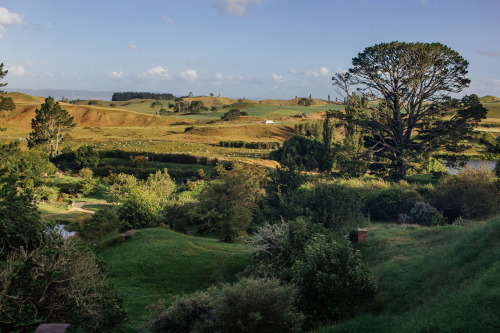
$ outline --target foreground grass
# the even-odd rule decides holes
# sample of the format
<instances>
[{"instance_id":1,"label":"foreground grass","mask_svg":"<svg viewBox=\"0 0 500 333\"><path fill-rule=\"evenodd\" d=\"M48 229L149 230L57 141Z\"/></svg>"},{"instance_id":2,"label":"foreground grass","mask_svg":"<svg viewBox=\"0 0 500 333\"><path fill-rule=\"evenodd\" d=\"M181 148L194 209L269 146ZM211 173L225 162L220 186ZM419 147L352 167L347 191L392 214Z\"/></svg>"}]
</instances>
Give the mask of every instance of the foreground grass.
<instances>
[{"instance_id":1,"label":"foreground grass","mask_svg":"<svg viewBox=\"0 0 500 333\"><path fill-rule=\"evenodd\" d=\"M369 240L359 246L365 260L378 281L380 291L374 301L366 306L368 310L364 314L344 323L322 329L320 333L343 332L496 332L500 326L500 280L500 216L491 221L462 227L414 228L405 229L391 225L377 225L369 230Z\"/></svg>"},{"instance_id":2,"label":"foreground grass","mask_svg":"<svg viewBox=\"0 0 500 333\"><path fill-rule=\"evenodd\" d=\"M241 245L221 243L214 239L194 237L174 232L170 230L155 228L137 231L130 241L105 248L97 255L106 262L105 268L108 277L115 286L119 295L123 299L132 329L142 323L142 317L148 312L145 307L163 298L169 303L170 298L174 295L205 289L214 284L236 280L235 275L250 263L250 253L243 249Z\"/></svg>"}]
</instances>

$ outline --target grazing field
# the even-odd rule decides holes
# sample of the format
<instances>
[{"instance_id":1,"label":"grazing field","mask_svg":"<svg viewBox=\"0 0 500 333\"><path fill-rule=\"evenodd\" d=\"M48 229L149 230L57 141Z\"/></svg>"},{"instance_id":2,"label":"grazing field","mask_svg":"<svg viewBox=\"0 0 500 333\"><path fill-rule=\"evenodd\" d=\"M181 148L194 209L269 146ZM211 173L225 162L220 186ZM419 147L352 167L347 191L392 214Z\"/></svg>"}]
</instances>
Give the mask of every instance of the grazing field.
<instances>
[{"instance_id":1,"label":"grazing field","mask_svg":"<svg viewBox=\"0 0 500 333\"><path fill-rule=\"evenodd\" d=\"M490 221L472 224L465 226L450 226L434 228L416 227L404 228L394 225L377 224L368 230L368 242L358 245L365 261L378 281L379 291L373 303L368 305L372 311L344 323L322 329L320 333L347 332L494 332L500 327L500 282L498 278L500 274L500 216Z\"/></svg>"},{"instance_id":2,"label":"grazing field","mask_svg":"<svg viewBox=\"0 0 500 333\"><path fill-rule=\"evenodd\" d=\"M205 289L214 284L236 280L235 275L246 267L250 262L250 254L239 244L220 243L215 239L194 237L159 228L138 230L130 241L105 248L97 255L106 262L105 267L107 275L116 288L119 296L123 298L132 328L140 324L143 316L147 314L146 306L150 305L160 299L166 300L168 305L171 296Z\"/></svg>"}]
</instances>

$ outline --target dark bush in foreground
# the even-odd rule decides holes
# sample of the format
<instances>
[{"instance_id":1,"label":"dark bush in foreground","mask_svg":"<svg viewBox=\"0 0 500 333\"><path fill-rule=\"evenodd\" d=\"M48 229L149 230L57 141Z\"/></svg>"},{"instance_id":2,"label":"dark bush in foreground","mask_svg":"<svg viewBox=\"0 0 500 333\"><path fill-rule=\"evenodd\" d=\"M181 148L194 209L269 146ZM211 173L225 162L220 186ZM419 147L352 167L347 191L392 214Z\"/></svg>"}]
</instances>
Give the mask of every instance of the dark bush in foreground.
<instances>
[{"instance_id":1,"label":"dark bush in foreground","mask_svg":"<svg viewBox=\"0 0 500 333\"><path fill-rule=\"evenodd\" d=\"M83 249L74 241L70 239L63 239L59 234L45 234L40 236L40 245L32 250L21 247L11 250L5 261L1 261L0 280L1 308L0 313L0 331L5 332L19 331L33 332L40 323L53 322L61 322L70 323L72 327L81 327L86 332L104 332L119 331L126 315L121 306L121 302L116 296L113 290L105 280L93 252Z\"/></svg>"},{"instance_id":2,"label":"dark bush in foreground","mask_svg":"<svg viewBox=\"0 0 500 333\"><path fill-rule=\"evenodd\" d=\"M445 178L439 183L434 192L429 195L431 204L441 210L445 216L451 221L461 216L468 219L484 219L500 211L500 183L494 172L484 168L478 169L466 168L455 175L451 175Z\"/></svg>"},{"instance_id":3,"label":"dark bush in foreground","mask_svg":"<svg viewBox=\"0 0 500 333\"><path fill-rule=\"evenodd\" d=\"M289 285L282 286L277 279L250 279L244 278L235 284L226 284L219 288L212 288L208 291L186 296L175 298L171 306L148 324L149 328L154 332L170 332L174 333L195 332L255 332L263 333L286 332L299 332L303 317L293 305L293 298L296 293L296 289Z\"/></svg>"},{"instance_id":4,"label":"dark bush in foreground","mask_svg":"<svg viewBox=\"0 0 500 333\"><path fill-rule=\"evenodd\" d=\"M352 247L351 243L347 239L329 240L321 234L312 239L306 247L303 257L295 262L292 268L292 282L296 284L299 290L298 295L298 307L311 317L311 322L325 322L342 319L353 315L358 307L375 294L377 289L375 281L362 264L360 256Z\"/></svg>"}]
</instances>

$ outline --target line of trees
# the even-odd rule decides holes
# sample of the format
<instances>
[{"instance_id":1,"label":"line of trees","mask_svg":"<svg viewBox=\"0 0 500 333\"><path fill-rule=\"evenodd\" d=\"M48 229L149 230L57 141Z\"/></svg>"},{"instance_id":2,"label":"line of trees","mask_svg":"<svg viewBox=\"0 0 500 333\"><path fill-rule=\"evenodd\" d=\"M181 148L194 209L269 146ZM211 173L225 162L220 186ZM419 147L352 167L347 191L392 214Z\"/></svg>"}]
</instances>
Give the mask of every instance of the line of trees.
<instances>
[{"instance_id":1,"label":"line of trees","mask_svg":"<svg viewBox=\"0 0 500 333\"><path fill-rule=\"evenodd\" d=\"M112 101L127 101L133 99L146 99L167 100L174 100L175 98L174 94L168 93L161 93L141 92L115 92L112 96Z\"/></svg>"}]
</instances>

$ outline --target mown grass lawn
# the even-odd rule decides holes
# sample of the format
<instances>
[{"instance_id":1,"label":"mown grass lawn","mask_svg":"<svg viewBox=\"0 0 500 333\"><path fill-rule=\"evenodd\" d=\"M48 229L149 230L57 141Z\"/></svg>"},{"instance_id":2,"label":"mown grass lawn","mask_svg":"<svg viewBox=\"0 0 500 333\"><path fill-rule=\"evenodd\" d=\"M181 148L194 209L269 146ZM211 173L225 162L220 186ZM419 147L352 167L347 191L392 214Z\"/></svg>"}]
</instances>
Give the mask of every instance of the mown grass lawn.
<instances>
[{"instance_id":1,"label":"mown grass lawn","mask_svg":"<svg viewBox=\"0 0 500 333\"><path fill-rule=\"evenodd\" d=\"M130 327L133 328L142 323L142 317L148 312L145 307L161 299L167 300L167 305L172 296L202 290L220 282L236 281L236 274L245 268L250 262L250 253L239 244L229 244L219 242L215 239L189 236L165 229L154 228L141 230L135 233L131 240L124 243L107 247L98 253L99 257L105 261L105 268L108 277L116 288L119 296L123 298L125 307L130 321Z\"/></svg>"}]
</instances>

